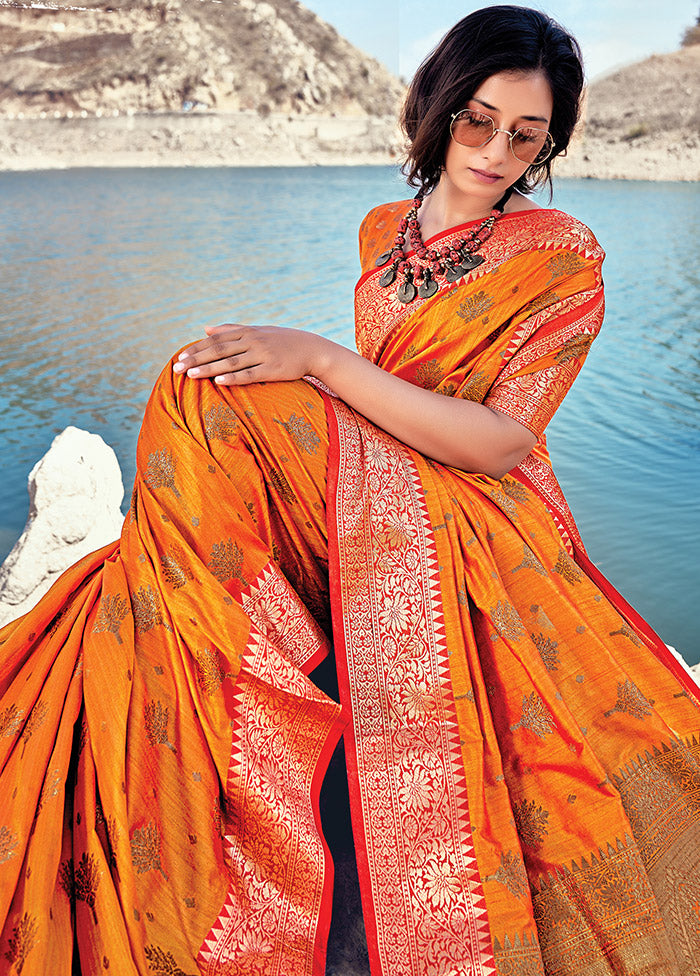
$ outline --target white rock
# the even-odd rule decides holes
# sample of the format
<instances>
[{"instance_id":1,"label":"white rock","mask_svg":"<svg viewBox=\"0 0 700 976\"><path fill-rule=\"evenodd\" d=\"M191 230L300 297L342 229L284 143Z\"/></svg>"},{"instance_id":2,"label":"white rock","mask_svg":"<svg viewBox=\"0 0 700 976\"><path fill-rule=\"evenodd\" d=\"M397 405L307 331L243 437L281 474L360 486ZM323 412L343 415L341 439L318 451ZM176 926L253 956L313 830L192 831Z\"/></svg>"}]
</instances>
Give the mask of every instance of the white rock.
<instances>
[{"instance_id":1,"label":"white rock","mask_svg":"<svg viewBox=\"0 0 700 976\"><path fill-rule=\"evenodd\" d=\"M115 453L100 436L69 426L55 438L48 452L35 465L28 478L30 501L29 516L22 534L0 569L0 626L31 609L59 575L80 558L118 537L123 519L120 507L124 493L120 469Z\"/></svg>"}]
</instances>

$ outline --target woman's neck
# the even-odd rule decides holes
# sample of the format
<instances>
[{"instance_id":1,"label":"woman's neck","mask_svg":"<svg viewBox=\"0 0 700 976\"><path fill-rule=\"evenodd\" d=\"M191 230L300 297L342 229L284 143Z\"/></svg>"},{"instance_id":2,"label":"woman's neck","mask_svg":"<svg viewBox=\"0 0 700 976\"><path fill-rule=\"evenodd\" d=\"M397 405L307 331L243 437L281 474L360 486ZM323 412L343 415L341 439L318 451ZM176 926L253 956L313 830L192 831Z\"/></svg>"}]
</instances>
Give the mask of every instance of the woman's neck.
<instances>
[{"instance_id":1,"label":"woman's neck","mask_svg":"<svg viewBox=\"0 0 700 976\"><path fill-rule=\"evenodd\" d=\"M442 182L425 197L419 213L419 219L424 240L434 236L456 226L473 221L486 219L491 213L498 200L488 201L450 192Z\"/></svg>"}]
</instances>

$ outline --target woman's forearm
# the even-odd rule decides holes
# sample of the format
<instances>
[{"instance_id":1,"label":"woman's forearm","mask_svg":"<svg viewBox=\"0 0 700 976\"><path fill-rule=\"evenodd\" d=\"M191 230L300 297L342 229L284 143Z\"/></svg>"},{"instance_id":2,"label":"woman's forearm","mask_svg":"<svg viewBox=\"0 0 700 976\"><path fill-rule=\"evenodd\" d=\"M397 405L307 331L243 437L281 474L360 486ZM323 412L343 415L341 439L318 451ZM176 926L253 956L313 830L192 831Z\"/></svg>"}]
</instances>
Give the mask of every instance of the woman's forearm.
<instances>
[{"instance_id":1,"label":"woman's forearm","mask_svg":"<svg viewBox=\"0 0 700 976\"><path fill-rule=\"evenodd\" d=\"M434 460L465 470L500 478L520 462L536 444L536 438L527 427L483 404L441 395L417 386L380 368L357 354L324 337L308 332L276 327L256 327L228 324L207 329L208 337L197 342L181 353L173 368L195 379L211 378L223 385L243 385L248 383L295 379L305 375L316 376L348 404L384 430Z\"/></svg>"},{"instance_id":2,"label":"woman's forearm","mask_svg":"<svg viewBox=\"0 0 700 976\"><path fill-rule=\"evenodd\" d=\"M319 340L314 362L314 375L357 411L398 439L435 460L461 469L500 478L520 462L534 446L536 438L529 429L508 417L480 403L449 397L424 389L383 370L357 354L317 335L314 340Z\"/></svg>"}]
</instances>

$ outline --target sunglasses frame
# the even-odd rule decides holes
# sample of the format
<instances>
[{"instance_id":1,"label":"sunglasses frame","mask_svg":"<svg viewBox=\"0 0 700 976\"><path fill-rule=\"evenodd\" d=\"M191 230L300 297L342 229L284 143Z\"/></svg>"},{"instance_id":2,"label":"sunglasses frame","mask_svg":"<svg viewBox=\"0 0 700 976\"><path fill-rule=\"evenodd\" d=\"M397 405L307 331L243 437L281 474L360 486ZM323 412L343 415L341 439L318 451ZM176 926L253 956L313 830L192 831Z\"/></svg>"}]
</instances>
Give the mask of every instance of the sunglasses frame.
<instances>
[{"instance_id":1,"label":"sunglasses frame","mask_svg":"<svg viewBox=\"0 0 700 976\"><path fill-rule=\"evenodd\" d=\"M494 119L485 113L470 109L463 109L451 115L450 126L450 135L458 145L463 145L467 148L481 148L489 143L499 131L509 136L509 146L512 156L519 162L526 163L531 166L539 165L545 162L551 157L554 147L553 139L550 132L533 126L523 126L513 132L496 127ZM491 121L493 132L485 141L475 146L468 146L455 138L453 128L456 121L466 113L482 117ZM546 140L536 158L530 162L517 156L513 148L513 138L523 129L533 129L546 134ZM541 154L547 149L545 156Z\"/></svg>"}]
</instances>

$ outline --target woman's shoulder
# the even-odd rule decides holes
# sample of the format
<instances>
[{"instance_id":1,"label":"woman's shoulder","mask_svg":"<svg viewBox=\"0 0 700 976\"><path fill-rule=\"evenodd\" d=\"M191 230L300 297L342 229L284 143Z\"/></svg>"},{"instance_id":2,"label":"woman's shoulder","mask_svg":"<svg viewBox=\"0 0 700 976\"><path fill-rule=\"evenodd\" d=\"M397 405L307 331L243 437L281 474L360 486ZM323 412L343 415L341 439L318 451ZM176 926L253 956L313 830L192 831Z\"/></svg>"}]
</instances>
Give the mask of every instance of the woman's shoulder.
<instances>
[{"instance_id":1,"label":"woman's shoulder","mask_svg":"<svg viewBox=\"0 0 700 976\"><path fill-rule=\"evenodd\" d=\"M557 208L546 208L535 205L513 210L503 214L513 229L523 236L523 239L535 246L575 251L587 257L602 260L604 252L592 230L579 219Z\"/></svg>"},{"instance_id":2,"label":"woman's shoulder","mask_svg":"<svg viewBox=\"0 0 700 976\"><path fill-rule=\"evenodd\" d=\"M407 212L410 207L411 200L401 200L385 203L375 207L365 216L360 225L359 234L360 259L363 267L375 256L386 250L392 245L396 235L396 226L398 222Z\"/></svg>"}]
</instances>

